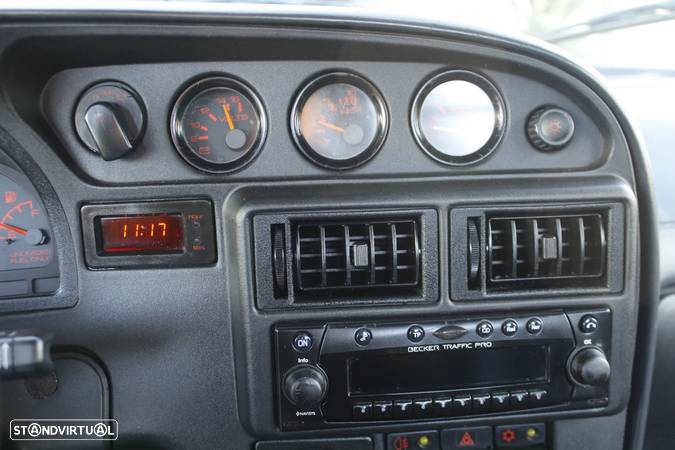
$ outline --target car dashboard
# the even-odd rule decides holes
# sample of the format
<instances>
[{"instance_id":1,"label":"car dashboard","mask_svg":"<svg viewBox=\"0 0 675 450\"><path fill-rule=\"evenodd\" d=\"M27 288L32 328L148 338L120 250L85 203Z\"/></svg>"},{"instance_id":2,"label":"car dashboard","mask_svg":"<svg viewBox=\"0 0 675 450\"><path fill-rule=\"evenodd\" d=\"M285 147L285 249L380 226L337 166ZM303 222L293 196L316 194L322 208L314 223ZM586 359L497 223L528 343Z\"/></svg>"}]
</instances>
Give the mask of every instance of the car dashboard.
<instances>
[{"instance_id":1,"label":"car dashboard","mask_svg":"<svg viewBox=\"0 0 675 450\"><path fill-rule=\"evenodd\" d=\"M658 250L650 178L638 133L593 72L542 44L446 24L336 12L334 8L234 7L186 4L124 10L7 10L0 25L0 196L0 339L4 346L1 421L89 419L115 422L115 440L66 441L64 448L391 449L518 448L638 448L642 438L658 287ZM7 426L0 434L7 448L32 448ZM31 356L21 359L21 344L33 345Z\"/></svg>"}]
</instances>

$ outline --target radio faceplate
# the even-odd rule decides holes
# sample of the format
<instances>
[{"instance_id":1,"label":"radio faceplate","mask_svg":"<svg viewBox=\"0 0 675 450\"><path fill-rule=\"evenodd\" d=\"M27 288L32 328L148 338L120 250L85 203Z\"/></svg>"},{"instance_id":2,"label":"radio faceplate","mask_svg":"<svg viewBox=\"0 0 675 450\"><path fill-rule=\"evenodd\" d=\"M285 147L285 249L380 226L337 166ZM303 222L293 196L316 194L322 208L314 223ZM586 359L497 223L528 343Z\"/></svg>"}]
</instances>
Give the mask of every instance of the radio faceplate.
<instances>
[{"instance_id":1,"label":"radio faceplate","mask_svg":"<svg viewBox=\"0 0 675 450\"><path fill-rule=\"evenodd\" d=\"M604 406L608 401L609 349L611 334L611 317L608 308L578 312L551 311L508 316L404 322L334 323L309 326L279 326L275 328L280 426L282 430L322 428L358 423L429 420L496 413L516 413L525 410L556 410Z\"/></svg>"}]
</instances>

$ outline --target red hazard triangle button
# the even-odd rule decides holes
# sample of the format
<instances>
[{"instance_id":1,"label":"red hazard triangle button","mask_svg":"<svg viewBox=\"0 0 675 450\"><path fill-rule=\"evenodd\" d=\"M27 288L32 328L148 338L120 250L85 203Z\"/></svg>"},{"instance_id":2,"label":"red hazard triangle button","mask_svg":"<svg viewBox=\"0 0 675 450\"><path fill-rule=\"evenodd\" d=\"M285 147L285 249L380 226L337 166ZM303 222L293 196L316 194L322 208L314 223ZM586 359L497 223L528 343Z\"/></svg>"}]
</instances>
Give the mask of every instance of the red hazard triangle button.
<instances>
[{"instance_id":1,"label":"red hazard triangle button","mask_svg":"<svg viewBox=\"0 0 675 450\"><path fill-rule=\"evenodd\" d=\"M469 431L465 431L461 436L458 443L458 447L471 447L475 446L475 442L472 435Z\"/></svg>"},{"instance_id":2,"label":"red hazard triangle button","mask_svg":"<svg viewBox=\"0 0 675 450\"><path fill-rule=\"evenodd\" d=\"M446 429L441 432L441 448L451 450L485 450L493 448L492 435L492 431L491 427L474 427L470 428Z\"/></svg>"}]
</instances>

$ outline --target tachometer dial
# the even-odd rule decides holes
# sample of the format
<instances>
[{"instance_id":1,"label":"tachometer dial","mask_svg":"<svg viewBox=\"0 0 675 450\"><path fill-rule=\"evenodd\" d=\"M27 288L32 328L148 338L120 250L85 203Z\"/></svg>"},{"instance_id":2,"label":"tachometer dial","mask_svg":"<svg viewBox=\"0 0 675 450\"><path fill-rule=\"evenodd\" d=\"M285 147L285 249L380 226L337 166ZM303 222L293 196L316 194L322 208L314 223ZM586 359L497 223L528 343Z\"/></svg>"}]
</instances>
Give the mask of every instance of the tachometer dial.
<instances>
[{"instance_id":1,"label":"tachometer dial","mask_svg":"<svg viewBox=\"0 0 675 450\"><path fill-rule=\"evenodd\" d=\"M472 72L457 70L443 73L432 78L421 89L413 103L411 114L411 126L417 142L428 155L440 162L451 165L464 165L474 163L484 158L497 146L503 134L505 121L504 103L496 88L486 79Z\"/></svg>"},{"instance_id":2,"label":"tachometer dial","mask_svg":"<svg viewBox=\"0 0 675 450\"><path fill-rule=\"evenodd\" d=\"M200 169L209 172L221 173L234 171L249 163L256 155L264 140L266 132L266 120L262 105L253 91L239 81L224 77L215 77L202 80L192 85L178 98L171 117L171 134L176 147L187 162Z\"/></svg>"},{"instance_id":3,"label":"tachometer dial","mask_svg":"<svg viewBox=\"0 0 675 450\"><path fill-rule=\"evenodd\" d=\"M20 269L32 269L47 266L53 261L54 251L48 219L40 201L36 198L35 194L17 183L17 181L5 175L0 172L0 271L6 271ZM2 170L8 172L8 168Z\"/></svg>"},{"instance_id":4,"label":"tachometer dial","mask_svg":"<svg viewBox=\"0 0 675 450\"><path fill-rule=\"evenodd\" d=\"M332 73L321 76L309 83L299 94L291 113L291 126L296 143L307 157L321 166L334 169L348 169L361 165L373 157L380 149L385 139L388 123L387 110L382 95L370 82L354 74L342 73Z\"/></svg>"}]
</instances>

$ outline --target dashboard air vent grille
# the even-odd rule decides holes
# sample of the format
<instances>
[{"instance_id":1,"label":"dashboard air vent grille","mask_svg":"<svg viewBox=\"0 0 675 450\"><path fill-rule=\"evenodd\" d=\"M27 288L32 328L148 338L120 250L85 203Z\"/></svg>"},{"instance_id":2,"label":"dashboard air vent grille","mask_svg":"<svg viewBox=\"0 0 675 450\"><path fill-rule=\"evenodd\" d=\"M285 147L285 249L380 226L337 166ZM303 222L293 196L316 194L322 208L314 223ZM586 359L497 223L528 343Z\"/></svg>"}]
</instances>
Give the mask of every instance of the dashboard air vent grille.
<instances>
[{"instance_id":1,"label":"dashboard air vent grille","mask_svg":"<svg viewBox=\"0 0 675 450\"><path fill-rule=\"evenodd\" d=\"M296 270L296 286L301 291L318 291L372 288L388 288L417 286L420 282L420 248L417 222L413 220L402 220L398 221L380 221L353 223L298 224L296 228L296 252L295 256Z\"/></svg>"},{"instance_id":2,"label":"dashboard air vent grille","mask_svg":"<svg viewBox=\"0 0 675 450\"><path fill-rule=\"evenodd\" d=\"M596 284L604 279L606 252L605 223L603 216L599 214L526 217L491 218L488 222L488 268L487 287L495 289L534 288L550 288L568 286L572 283L578 286L585 286Z\"/></svg>"}]
</instances>

